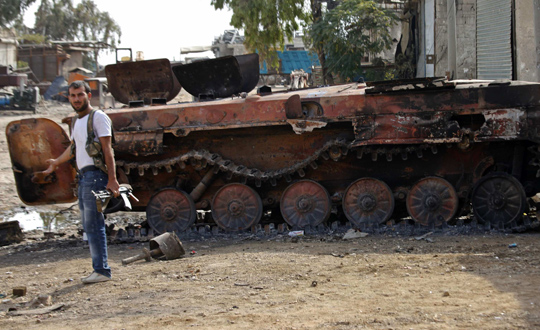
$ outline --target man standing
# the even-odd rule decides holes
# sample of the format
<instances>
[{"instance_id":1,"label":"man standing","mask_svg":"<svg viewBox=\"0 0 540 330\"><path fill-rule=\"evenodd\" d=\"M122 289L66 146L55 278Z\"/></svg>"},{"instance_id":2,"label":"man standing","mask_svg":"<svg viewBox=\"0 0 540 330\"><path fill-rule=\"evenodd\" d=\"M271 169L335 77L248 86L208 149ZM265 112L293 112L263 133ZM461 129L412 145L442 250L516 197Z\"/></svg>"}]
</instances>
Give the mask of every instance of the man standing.
<instances>
[{"instance_id":1,"label":"man standing","mask_svg":"<svg viewBox=\"0 0 540 330\"><path fill-rule=\"evenodd\" d=\"M83 283L88 284L109 281L111 277L111 270L108 264L106 231L103 213L97 211L96 200L92 192L106 189L112 192L115 197L119 197L119 184L117 180L114 155L112 147L112 126L110 118L102 111L94 111L89 103L91 97L90 88L85 81L76 81L69 84L69 101L79 117L72 119L76 121L72 127L71 138L73 147L68 147L58 158L47 160L49 167L44 173L50 174L61 164L67 162L75 156L79 177L78 198L83 227L88 239L94 272L86 277L81 279ZM96 166L95 157L91 157L87 152L88 136L88 121L92 112L93 133L95 137L94 141L101 144L101 156L104 161L107 173L103 172L105 168Z\"/></svg>"}]
</instances>

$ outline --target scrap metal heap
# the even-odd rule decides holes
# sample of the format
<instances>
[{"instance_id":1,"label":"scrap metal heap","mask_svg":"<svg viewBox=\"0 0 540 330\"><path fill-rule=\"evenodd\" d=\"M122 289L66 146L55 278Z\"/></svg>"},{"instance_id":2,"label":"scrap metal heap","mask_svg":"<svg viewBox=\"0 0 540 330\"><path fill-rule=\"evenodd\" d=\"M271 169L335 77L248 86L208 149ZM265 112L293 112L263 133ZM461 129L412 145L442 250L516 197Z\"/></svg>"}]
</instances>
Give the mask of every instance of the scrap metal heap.
<instances>
[{"instance_id":1,"label":"scrap metal heap","mask_svg":"<svg viewBox=\"0 0 540 330\"><path fill-rule=\"evenodd\" d=\"M258 82L258 56L253 54L240 57L229 57L172 67L167 60L120 63L106 68L111 92L130 107L106 111L114 125L114 146L120 183L130 184L139 200L132 205L134 211L146 211L148 222L155 232L183 231L195 224L197 211L211 211L211 218L221 228L232 231L247 229L259 223L263 214L280 217L294 229L318 225L328 220L332 212L345 215L354 227L362 228L405 219L424 226L442 226L470 213L471 207L476 221L499 226L520 225L529 209L528 198L539 192L540 142L540 84L514 81L450 81L435 79L384 82L369 84L357 83L273 93L249 93ZM45 160L59 155L69 142L63 129L47 119L31 119L11 122L6 129L19 198L29 205L74 201L75 170L67 164L48 177L39 173L47 168ZM198 102L167 104L178 89L178 83L196 97Z\"/></svg>"},{"instance_id":2,"label":"scrap metal heap","mask_svg":"<svg viewBox=\"0 0 540 330\"><path fill-rule=\"evenodd\" d=\"M1 66L0 64L0 110L29 110L35 112L36 106L40 99L39 89L36 87L27 87L28 76L26 74L12 73L11 67ZM10 90L5 88L10 87Z\"/></svg>"}]
</instances>

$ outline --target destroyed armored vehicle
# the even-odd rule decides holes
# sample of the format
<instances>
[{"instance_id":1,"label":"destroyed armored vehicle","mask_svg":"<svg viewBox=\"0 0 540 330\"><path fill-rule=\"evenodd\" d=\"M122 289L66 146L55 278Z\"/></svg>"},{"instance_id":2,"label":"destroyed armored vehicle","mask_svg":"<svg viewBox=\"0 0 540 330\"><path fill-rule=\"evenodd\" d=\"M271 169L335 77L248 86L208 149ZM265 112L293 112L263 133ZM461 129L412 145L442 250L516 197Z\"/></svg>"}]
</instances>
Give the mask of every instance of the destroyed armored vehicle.
<instances>
[{"instance_id":1,"label":"destroyed armored vehicle","mask_svg":"<svg viewBox=\"0 0 540 330\"><path fill-rule=\"evenodd\" d=\"M436 78L370 83L353 83L273 93L266 85L253 92L258 82L258 55L233 56L182 65L171 64L167 59L115 64L106 68L110 91L125 108L106 110L114 125L114 146L119 183L129 183L139 201L133 203L133 211L146 211L148 222L156 232L183 231L198 223L214 222L223 229L232 231L248 229L260 222L263 216L284 221L292 228L316 226L328 220L332 213L342 215L358 229L403 220L425 226L442 226L472 212L474 221L503 226L518 225L529 210L528 198L539 192L540 84L514 81L450 81ZM46 159L57 157L69 143L68 134L58 125L47 119L32 118L10 123L6 131L19 197L28 205L74 202L75 170L66 163L51 176L43 176L41 172L47 168ZM194 102L178 103L172 102L181 87L193 95ZM64 119L68 129L72 117ZM207 217L197 217L197 211Z\"/></svg>"}]
</instances>

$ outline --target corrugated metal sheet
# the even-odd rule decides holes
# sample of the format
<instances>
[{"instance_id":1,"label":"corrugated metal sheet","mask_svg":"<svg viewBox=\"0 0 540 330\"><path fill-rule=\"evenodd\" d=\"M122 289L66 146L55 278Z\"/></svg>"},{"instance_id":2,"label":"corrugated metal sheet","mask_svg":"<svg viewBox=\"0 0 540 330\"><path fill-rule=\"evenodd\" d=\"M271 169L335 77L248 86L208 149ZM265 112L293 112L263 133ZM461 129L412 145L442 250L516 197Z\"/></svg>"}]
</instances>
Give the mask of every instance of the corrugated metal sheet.
<instances>
[{"instance_id":1,"label":"corrugated metal sheet","mask_svg":"<svg viewBox=\"0 0 540 330\"><path fill-rule=\"evenodd\" d=\"M512 0L477 0L477 79L512 79L513 64L512 59Z\"/></svg>"}]
</instances>

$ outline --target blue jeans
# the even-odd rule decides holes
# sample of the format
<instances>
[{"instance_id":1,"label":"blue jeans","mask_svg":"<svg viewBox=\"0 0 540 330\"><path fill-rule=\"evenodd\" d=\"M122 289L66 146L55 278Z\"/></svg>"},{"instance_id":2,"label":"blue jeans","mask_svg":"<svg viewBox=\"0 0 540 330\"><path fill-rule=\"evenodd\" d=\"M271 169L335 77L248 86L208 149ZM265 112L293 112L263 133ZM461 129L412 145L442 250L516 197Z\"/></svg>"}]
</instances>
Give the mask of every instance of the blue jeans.
<instances>
[{"instance_id":1,"label":"blue jeans","mask_svg":"<svg viewBox=\"0 0 540 330\"><path fill-rule=\"evenodd\" d=\"M78 189L79 207L81 213L83 228L86 233L88 240L92 261L94 271L107 277L111 277L111 271L108 263L107 242L104 217L103 213L97 211L96 199L92 192L93 191L105 190L108 180L108 176L102 170L89 171L79 176L79 185Z\"/></svg>"}]
</instances>

